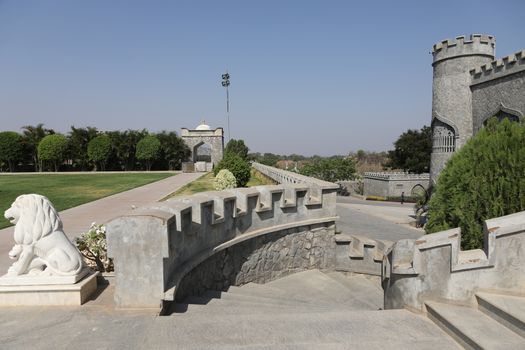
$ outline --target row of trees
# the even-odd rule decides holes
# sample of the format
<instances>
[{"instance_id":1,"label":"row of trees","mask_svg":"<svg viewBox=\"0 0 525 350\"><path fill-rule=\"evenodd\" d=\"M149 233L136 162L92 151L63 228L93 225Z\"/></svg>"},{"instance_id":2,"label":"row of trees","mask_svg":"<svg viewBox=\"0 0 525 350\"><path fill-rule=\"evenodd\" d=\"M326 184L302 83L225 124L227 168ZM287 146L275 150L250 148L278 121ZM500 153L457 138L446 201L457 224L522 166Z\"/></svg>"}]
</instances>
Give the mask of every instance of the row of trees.
<instances>
[{"instance_id":1,"label":"row of trees","mask_svg":"<svg viewBox=\"0 0 525 350\"><path fill-rule=\"evenodd\" d=\"M145 169L170 170L179 169L191 152L178 135L174 132L163 131L159 133L151 133L146 130L134 130L102 132L93 127L77 128L73 126L67 135L60 134L51 129L46 129L42 123L35 126L24 126L22 134L10 131L0 132L0 171L25 171L63 170L72 171L109 170L140 170Z\"/></svg>"}]
</instances>

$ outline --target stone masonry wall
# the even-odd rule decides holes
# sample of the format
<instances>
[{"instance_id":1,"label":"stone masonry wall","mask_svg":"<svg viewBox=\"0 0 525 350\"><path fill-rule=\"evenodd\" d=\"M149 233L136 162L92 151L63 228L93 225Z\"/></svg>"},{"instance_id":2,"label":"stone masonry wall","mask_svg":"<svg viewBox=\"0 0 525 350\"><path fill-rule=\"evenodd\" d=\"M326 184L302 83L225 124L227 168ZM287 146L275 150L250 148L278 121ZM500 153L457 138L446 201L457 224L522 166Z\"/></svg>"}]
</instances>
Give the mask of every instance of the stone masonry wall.
<instances>
[{"instance_id":1,"label":"stone masonry wall","mask_svg":"<svg viewBox=\"0 0 525 350\"><path fill-rule=\"evenodd\" d=\"M301 271L311 269L335 269L335 225L326 226L322 224L308 226L284 230L249 240L225 249L217 253L199 265L184 277L177 289L176 299L180 301L190 295L198 296L208 290L227 290L229 286L239 286L250 282L264 283Z\"/></svg>"},{"instance_id":2,"label":"stone masonry wall","mask_svg":"<svg viewBox=\"0 0 525 350\"><path fill-rule=\"evenodd\" d=\"M485 121L496 114L500 110L506 111L522 119L525 110L525 59L522 66L524 70L518 72L512 75L508 75L498 79L491 80L472 86L473 120L473 124L474 132L479 131Z\"/></svg>"},{"instance_id":3,"label":"stone masonry wall","mask_svg":"<svg viewBox=\"0 0 525 350\"><path fill-rule=\"evenodd\" d=\"M428 174L407 174L399 173L401 174L378 173L365 173L364 178L364 196L377 196L386 198L389 197L400 197L403 192L405 196L410 196L412 190L415 186L420 185L426 189L429 185L429 179Z\"/></svg>"}]
</instances>

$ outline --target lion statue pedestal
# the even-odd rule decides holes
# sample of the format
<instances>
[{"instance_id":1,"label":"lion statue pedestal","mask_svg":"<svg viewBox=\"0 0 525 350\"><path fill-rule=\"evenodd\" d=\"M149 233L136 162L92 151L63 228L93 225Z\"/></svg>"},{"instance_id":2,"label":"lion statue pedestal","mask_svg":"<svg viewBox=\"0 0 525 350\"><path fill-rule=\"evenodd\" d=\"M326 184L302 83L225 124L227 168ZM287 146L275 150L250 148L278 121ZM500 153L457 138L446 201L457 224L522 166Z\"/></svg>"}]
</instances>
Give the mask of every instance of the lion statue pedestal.
<instances>
[{"instance_id":1,"label":"lion statue pedestal","mask_svg":"<svg viewBox=\"0 0 525 350\"><path fill-rule=\"evenodd\" d=\"M9 253L10 258L16 260L9 268L6 274L0 278L0 305L80 305L97 289L96 273L84 266L83 259L79 251L67 237L63 231L61 220L56 210L46 197L35 194L20 195L3 215L15 226L14 231L14 238L15 244Z\"/></svg>"}]
</instances>

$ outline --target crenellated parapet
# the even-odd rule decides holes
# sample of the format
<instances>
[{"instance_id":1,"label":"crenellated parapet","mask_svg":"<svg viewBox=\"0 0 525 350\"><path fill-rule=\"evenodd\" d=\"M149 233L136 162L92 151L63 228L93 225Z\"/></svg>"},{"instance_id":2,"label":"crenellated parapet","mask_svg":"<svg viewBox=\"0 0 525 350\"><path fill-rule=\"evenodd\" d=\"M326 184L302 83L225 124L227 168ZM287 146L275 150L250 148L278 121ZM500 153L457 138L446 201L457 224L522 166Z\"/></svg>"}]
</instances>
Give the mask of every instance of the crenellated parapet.
<instances>
[{"instance_id":1,"label":"crenellated parapet","mask_svg":"<svg viewBox=\"0 0 525 350\"><path fill-rule=\"evenodd\" d=\"M184 277L198 265L218 252L254 238L269 237L273 234L286 232L297 229L306 230L321 227L329 228L335 233L336 207L336 186L316 186L305 183L241 188L224 191L200 193L192 196L175 198L164 202L158 202L133 210L126 215L112 220L107 226L108 255L114 259L116 278L115 300L118 307L141 307L158 309L162 307L164 301L174 300L179 285Z\"/></svg>"},{"instance_id":2,"label":"crenellated parapet","mask_svg":"<svg viewBox=\"0 0 525 350\"><path fill-rule=\"evenodd\" d=\"M495 41L494 36L477 34L473 34L467 38L464 36L458 36L455 40L447 39L437 43L432 47L433 65L439 62L452 58L467 56L474 56L472 55L481 56L494 57Z\"/></svg>"},{"instance_id":3,"label":"crenellated parapet","mask_svg":"<svg viewBox=\"0 0 525 350\"><path fill-rule=\"evenodd\" d=\"M382 180L429 180L429 173L415 174L404 172L365 172L364 175L365 178L370 178Z\"/></svg>"},{"instance_id":4,"label":"crenellated parapet","mask_svg":"<svg viewBox=\"0 0 525 350\"><path fill-rule=\"evenodd\" d=\"M492 80L508 76L520 72L525 71L525 49L518 52L483 65L470 70L472 85L483 83Z\"/></svg>"},{"instance_id":5,"label":"crenellated parapet","mask_svg":"<svg viewBox=\"0 0 525 350\"><path fill-rule=\"evenodd\" d=\"M364 236L343 234L338 234L336 237L336 270L341 271L374 275L381 276L382 274L383 259L386 252L390 250L394 242L383 240L375 240Z\"/></svg>"},{"instance_id":6,"label":"crenellated parapet","mask_svg":"<svg viewBox=\"0 0 525 350\"><path fill-rule=\"evenodd\" d=\"M407 308L423 310L425 300L447 299L463 303L473 303L474 294L479 290L499 288L519 292L525 287L525 211L484 221L484 249L461 251L461 230L458 228L426 235L417 240L402 240L395 243L385 256L383 264L383 279L385 283L385 308Z\"/></svg>"}]
</instances>

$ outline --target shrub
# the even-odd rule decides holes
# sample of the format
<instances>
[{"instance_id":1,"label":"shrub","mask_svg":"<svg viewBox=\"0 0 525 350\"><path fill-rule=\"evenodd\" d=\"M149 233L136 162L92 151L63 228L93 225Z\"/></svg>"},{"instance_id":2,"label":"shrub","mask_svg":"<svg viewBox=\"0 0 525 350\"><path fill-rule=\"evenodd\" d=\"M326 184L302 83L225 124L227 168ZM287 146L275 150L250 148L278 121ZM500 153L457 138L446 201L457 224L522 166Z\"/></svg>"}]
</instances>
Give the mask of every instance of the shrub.
<instances>
[{"instance_id":1,"label":"shrub","mask_svg":"<svg viewBox=\"0 0 525 350\"><path fill-rule=\"evenodd\" d=\"M154 161L159 158L161 146L160 141L154 136L146 136L137 143L136 150L136 155L137 159L145 161L146 165L146 170L151 170L151 167Z\"/></svg>"},{"instance_id":2,"label":"shrub","mask_svg":"<svg viewBox=\"0 0 525 350\"><path fill-rule=\"evenodd\" d=\"M525 126L520 123L515 123L505 120L498 124L496 120L490 120L487 125L472 138L451 158L440 175L434 192L429 202L428 222L426 226L427 234L456 227L460 227L462 231L462 248L467 249L482 248L483 239L483 220L510 214L525 210Z\"/></svg>"},{"instance_id":3,"label":"shrub","mask_svg":"<svg viewBox=\"0 0 525 350\"><path fill-rule=\"evenodd\" d=\"M15 132L9 131L0 132L0 161L6 162L9 167L9 171L12 172L15 170L15 166L18 160L22 159L23 155L22 139L21 135Z\"/></svg>"},{"instance_id":4,"label":"shrub","mask_svg":"<svg viewBox=\"0 0 525 350\"><path fill-rule=\"evenodd\" d=\"M227 169L221 169L218 173L216 177L214 179L214 189L219 191L227 189L235 188L236 186L236 179L234 175Z\"/></svg>"},{"instance_id":5,"label":"shrub","mask_svg":"<svg viewBox=\"0 0 525 350\"><path fill-rule=\"evenodd\" d=\"M96 223L92 223L90 229L76 238L76 245L84 258L86 265L101 272L109 272L113 271L113 260L107 257L106 229L104 225L97 225Z\"/></svg>"},{"instance_id":6,"label":"shrub","mask_svg":"<svg viewBox=\"0 0 525 350\"><path fill-rule=\"evenodd\" d=\"M40 142L38 146L38 158L42 161L46 161L51 162L54 166L54 170L58 171L60 164L64 161L66 154L67 150L68 142L65 136L60 134L53 134L44 137Z\"/></svg>"},{"instance_id":7,"label":"shrub","mask_svg":"<svg viewBox=\"0 0 525 350\"><path fill-rule=\"evenodd\" d=\"M106 135L99 135L91 140L88 144L87 151L89 159L99 165L100 165L100 170L105 171L105 165L110 155L111 151L111 142L110 138Z\"/></svg>"},{"instance_id":8,"label":"shrub","mask_svg":"<svg viewBox=\"0 0 525 350\"><path fill-rule=\"evenodd\" d=\"M248 162L247 162L237 155L230 153L224 156L224 157L214 169L215 176L223 169L228 169L234 176L237 182L237 187L244 187L248 182L250 178L250 170L251 168Z\"/></svg>"}]
</instances>

